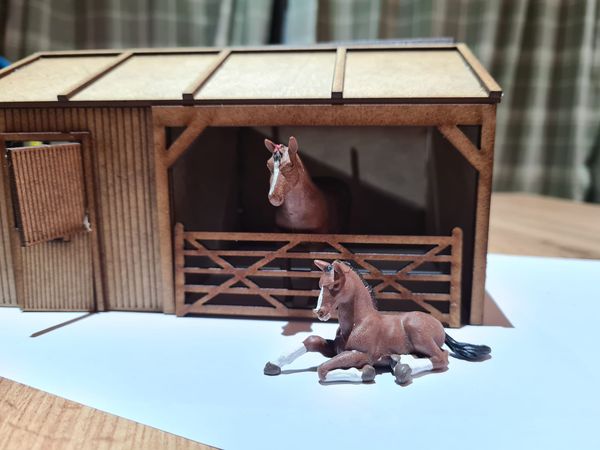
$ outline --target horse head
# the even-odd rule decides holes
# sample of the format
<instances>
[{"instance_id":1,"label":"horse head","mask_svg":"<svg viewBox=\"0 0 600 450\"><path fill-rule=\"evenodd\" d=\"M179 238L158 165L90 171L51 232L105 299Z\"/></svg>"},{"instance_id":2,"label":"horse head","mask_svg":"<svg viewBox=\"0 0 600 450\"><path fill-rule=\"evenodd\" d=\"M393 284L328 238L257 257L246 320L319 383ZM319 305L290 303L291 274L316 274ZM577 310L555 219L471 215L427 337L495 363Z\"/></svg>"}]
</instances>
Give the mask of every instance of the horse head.
<instances>
[{"instance_id":1,"label":"horse head","mask_svg":"<svg viewBox=\"0 0 600 450\"><path fill-rule=\"evenodd\" d=\"M319 280L320 292L316 308L313 310L321 321L327 321L338 307L342 303L350 300L350 296L343 294L347 279L347 273L352 270L348 265L338 260L331 263L319 260L314 260L315 265L323 272Z\"/></svg>"},{"instance_id":2,"label":"horse head","mask_svg":"<svg viewBox=\"0 0 600 450\"><path fill-rule=\"evenodd\" d=\"M294 186L298 180L298 167L297 158L298 144L296 139L293 136L289 138L288 146L281 144L276 144L265 138L265 146L272 154L271 158L267 161L267 167L271 173L268 197L270 202L274 206L279 206L283 203L288 192Z\"/></svg>"}]
</instances>

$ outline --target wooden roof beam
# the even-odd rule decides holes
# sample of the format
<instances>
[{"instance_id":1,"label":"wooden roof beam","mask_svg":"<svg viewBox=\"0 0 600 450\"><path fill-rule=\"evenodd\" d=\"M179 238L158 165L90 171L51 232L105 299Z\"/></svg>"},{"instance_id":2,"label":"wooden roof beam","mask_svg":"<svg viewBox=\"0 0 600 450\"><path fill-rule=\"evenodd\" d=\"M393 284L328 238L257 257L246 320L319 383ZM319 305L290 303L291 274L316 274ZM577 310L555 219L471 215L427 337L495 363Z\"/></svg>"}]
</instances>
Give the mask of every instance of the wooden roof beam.
<instances>
[{"instance_id":1,"label":"wooden roof beam","mask_svg":"<svg viewBox=\"0 0 600 450\"><path fill-rule=\"evenodd\" d=\"M43 56L39 51L21 60L6 67L0 71L0 78L1 78L32 62L33 62Z\"/></svg>"},{"instance_id":2,"label":"wooden roof beam","mask_svg":"<svg viewBox=\"0 0 600 450\"><path fill-rule=\"evenodd\" d=\"M345 71L347 49L344 47L338 47L336 53L336 61L334 71L332 87L331 98L334 100L338 100L343 98L343 91Z\"/></svg>"},{"instance_id":3,"label":"wooden roof beam","mask_svg":"<svg viewBox=\"0 0 600 450\"><path fill-rule=\"evenodd\" d=\"M467 44L461 43L456 45L456 49L465 61L468 67L487 92L490 98L496 102L500 102L502 95L502 89L485 68L481 64L466 45Z\"/></svg>"},{"instance_id":4,"label":"wooden roof beam","mask_svg":"<svg viewBox=\"0 0 600 450\"><path fill-rule=\"evenodd\" d=\"M102 77L134 55L133 51L128 51L120 54L120 55L96 72L91 74L71 87L61 93L57 94L57 99L62 102L69 101L71 97L72 97Z\"/></svg>"},{"instance_id":5,"label":"wooden roof beam","mask_svg":"<svg viewBox=\"0 0 600 450\"><path fill-rule=\"evenodd\" d=\"M231 53L231 49L223 49L217 56L214 62L203 71L199 75L183 92L182 95L183 100L188 102L193 101L196 94L201 88L219 68L225 61Z\"/></svg>"}]
</instances>

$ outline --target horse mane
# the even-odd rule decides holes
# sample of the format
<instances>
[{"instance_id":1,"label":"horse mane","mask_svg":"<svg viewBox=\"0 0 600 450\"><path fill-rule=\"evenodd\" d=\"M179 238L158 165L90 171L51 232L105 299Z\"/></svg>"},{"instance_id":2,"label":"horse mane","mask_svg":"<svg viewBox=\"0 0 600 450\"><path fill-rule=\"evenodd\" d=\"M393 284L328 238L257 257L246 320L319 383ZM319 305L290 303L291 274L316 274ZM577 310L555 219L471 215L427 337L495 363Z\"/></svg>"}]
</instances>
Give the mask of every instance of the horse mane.
<instances>
[{"instance_id":1,"label":"horse mane","mask_svg":"<svg viewBox=\"0 0 600 450\"><path fill-rule=\"evenodd\" d=\"M351 269L358 277L367 290L369 294L370 298L375 309L378 310L377 302L374 293L372 286L367 282L356 268L352 266L352 264L346 261L340 261L343 263Z\"/></svg>"}]
</instances>

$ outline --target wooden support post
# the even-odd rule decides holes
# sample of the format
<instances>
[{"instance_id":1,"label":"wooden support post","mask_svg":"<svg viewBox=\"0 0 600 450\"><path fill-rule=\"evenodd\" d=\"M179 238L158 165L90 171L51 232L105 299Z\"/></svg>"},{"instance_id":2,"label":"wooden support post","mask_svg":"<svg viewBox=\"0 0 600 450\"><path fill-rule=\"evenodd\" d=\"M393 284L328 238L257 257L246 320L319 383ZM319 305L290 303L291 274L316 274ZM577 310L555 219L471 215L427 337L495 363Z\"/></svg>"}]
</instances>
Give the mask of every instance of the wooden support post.
<instances>
[{"instance_id":1,"label":"wooden support post","mask_svg":"<svg viewBox=\"0 0 600 450\"><path fill-rule=\"evenodd\" d=\"M181 316L184 310L185 304L185 261L184 248L185 244L184 239L184 226L180 223L175 224L174 237L174 252L175 274L174 286L175 292L175 310L177 315Z\"/></svg>"},{"instance_id":2,"label":"wooden support post","mask_svg":"<svg viewBox=\"0 0 600 450\"><path fill-rule=\"evenodd\" d=\"M170 215L168 172L165 150L166 146L166 130L162 125L154 123L153 131L155 172L156 186L156 211L157 215L159 248L160 268L159 290L162 294L163 313L175 313L173 285L173 270L172 237Z\"/></svg>"},{"instance_id":3,"label":"wooden support post","mask_svg":"<svg viewBox=\"0 0 600 450\"><path fill-rule=\"evenodd\" d=\"M461 324L461 290L462 276L463 236L462 229L456 226L452 231L452 244L451 251L452 259L450 273L451 273L450 290L450 301L449 312L450 320L449 325L452 327L459 327Z\"/></svg>"},{"instance_id":4,"label":"wooden support post","mask_svg":"<svg viewBox=\"0 0 600 450\"><path fill-rule=\"evenodd\" d=\"M484 169L479 172L477 186L477 203L475 215L476 219L475 224L473 266L473 275L471 301L470 324L481 324L483 320L483 306L485 293L486 261L489 226L490 204L491 199L495 129L495 123L496 105L486 105L484 112L481 135L481 152Z\"/></svg>"}]
</instances>

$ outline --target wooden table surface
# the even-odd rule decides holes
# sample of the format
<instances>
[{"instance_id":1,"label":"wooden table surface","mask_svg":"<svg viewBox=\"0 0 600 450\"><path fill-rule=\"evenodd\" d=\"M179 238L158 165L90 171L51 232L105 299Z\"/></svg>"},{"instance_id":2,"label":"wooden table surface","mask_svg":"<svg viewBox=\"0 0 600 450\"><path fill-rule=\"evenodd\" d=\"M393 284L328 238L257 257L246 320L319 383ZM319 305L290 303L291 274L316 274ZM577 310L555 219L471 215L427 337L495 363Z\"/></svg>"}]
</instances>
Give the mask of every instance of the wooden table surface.
<instances>
[{"instance_id":1,"label":"wooden table surface","mask_svg":"<svg viewBox=\"0 0 600 450\"><path fill-rule=\"evenodd\" d=\"M497 193L492 195L489 244L489 253L591 259L600 259L600 205L582 203L547 197L516 193Z\"/></svg>"},{"instance_id":2,"label":"wooden table surface","mask_svg":"<svg viewBox=\"0 0 600 450\"><path fill-rule=\"evenodd\" d=\"M164 448L171 449L205 449L210 447L125 419L114 416L43 392L0 377L0 449L100 449ZM489 251L493 253L540 256L600 259L600 206L530 195L497 193L492 196Z\"/></svg>"}]
</instances>

